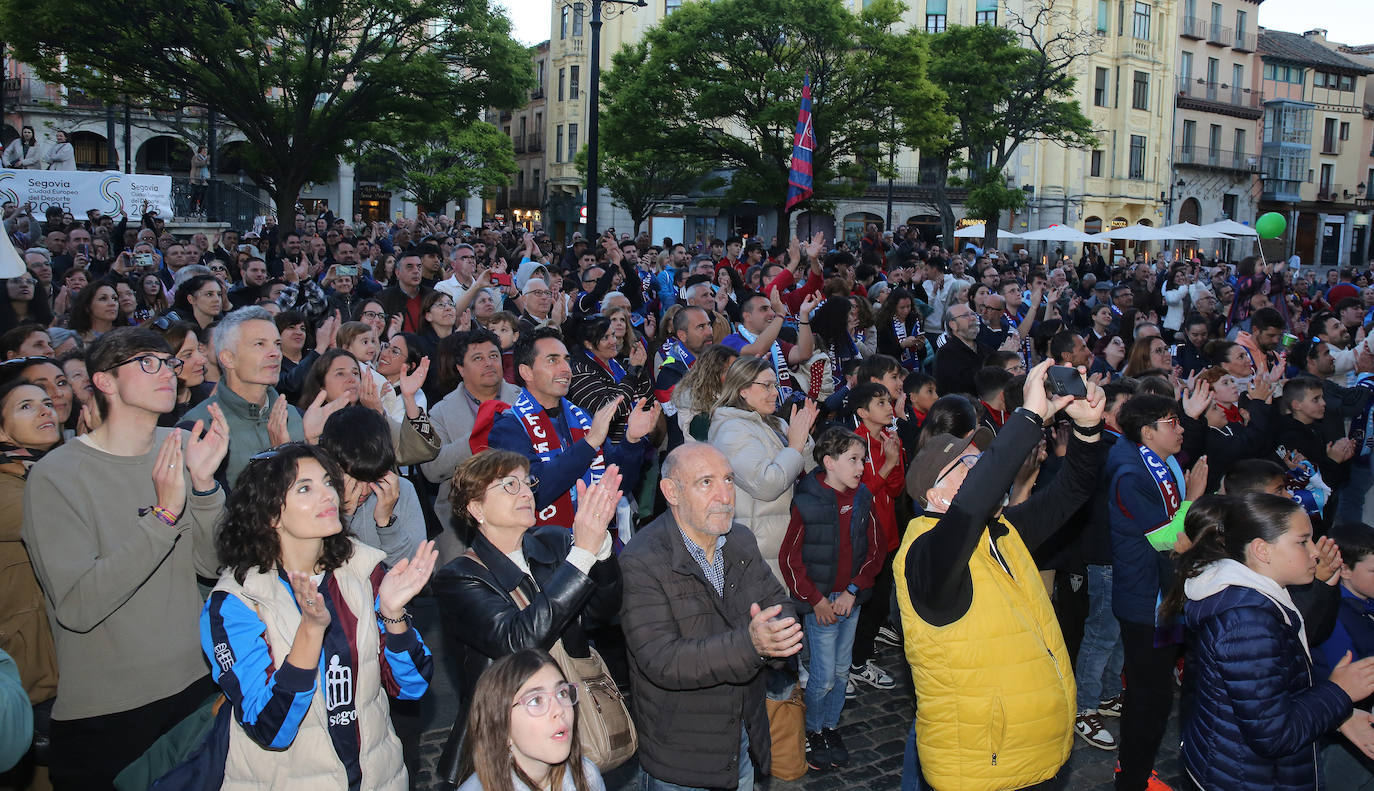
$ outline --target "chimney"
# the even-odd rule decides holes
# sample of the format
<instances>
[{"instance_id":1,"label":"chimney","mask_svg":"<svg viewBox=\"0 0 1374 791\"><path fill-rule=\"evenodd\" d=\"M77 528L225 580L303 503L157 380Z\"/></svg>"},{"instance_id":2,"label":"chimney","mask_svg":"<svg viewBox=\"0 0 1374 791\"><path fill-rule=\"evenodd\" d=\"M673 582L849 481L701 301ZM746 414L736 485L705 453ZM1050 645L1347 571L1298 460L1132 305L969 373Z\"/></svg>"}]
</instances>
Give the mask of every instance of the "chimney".
<instances>
[{"instance_id":1,"label":"chimney","mask_svg":"<svg viewBox=\"0 0 1374 791\"><path fill-rule=\"evenodd\" d=\"M1328 31L1325 29L1317 28L1305 32L1302 34L1305 38L1325 41Z\"/></svg>"}]
</instances>

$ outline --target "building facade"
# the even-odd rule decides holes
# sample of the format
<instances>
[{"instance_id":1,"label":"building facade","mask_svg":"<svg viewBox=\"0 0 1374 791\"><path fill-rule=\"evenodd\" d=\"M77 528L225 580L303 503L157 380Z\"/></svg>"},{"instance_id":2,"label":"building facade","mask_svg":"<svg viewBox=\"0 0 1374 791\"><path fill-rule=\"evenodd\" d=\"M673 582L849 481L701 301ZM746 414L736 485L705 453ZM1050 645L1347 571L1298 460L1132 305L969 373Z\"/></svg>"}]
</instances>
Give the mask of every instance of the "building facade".
<instances>
[{"instance_id":1,"label":"building facade","mask_svg":"<svg viewBox=\"0 0 1374 791\"><path fill-rule=\"evenodd\" d=\"M1177 26L1177 56L1172 98L1173 112L1172 175L1170 221L1203 225L1226 219L1251 222L1257 215L1260 191L1260 146L1264 101L1256 53L1258 34L1257 17L1260 0L1182 0Z\"/></svg>"},{"instance_id":2,"label":"building facade","mask_svg":"<svg viewBox=\"0 0 1374 791\"><path fill-rule=\"evenodd\" d=\"M497 190L493 196L485 201L485 214L532 230L544 222L545 178L547 165L545 128L548 103L547 95L550 42L546 41L530 48L531 63L537 86L530 91L527 104L516 110L489 113L489 119L511 138L516 164L510 185Z\"/></svg>"},{"instance_id":3,"label":"building facade","mask_svg":"<svg viewBox=\"0 0 1374 791\"><path fill-rule=\"evenodd\" d=\"M1262 152L1263 183L1259 212L1280 211L1288 220L1284 237L1264 243L1267 256L1298 255L1304 265L1334 266L1369 260L1369 215L1356 202L1368 196L1370 155L1370 110L1367 102L1368 78L1374 67L1342 52L1326 38L1325 30L1311 30L1302 35L1261 29L1258 44L1262 67L1260 88L1265 95Z\"/></svg>"}]
</instances>

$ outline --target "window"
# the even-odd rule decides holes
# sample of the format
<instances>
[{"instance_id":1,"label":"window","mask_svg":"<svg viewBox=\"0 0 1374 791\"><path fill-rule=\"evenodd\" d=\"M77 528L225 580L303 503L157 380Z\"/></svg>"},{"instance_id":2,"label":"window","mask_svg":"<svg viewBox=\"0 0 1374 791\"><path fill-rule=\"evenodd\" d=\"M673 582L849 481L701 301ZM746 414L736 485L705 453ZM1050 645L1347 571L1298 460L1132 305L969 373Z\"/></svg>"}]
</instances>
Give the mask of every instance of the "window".
<instances>
[{"instance_id":1,"label":"window","mask_svg":"<svg viewBox=\"0 0 1374 791\"><path fill-rule=\"evenodd\" d=\"M945 31L946 27L946 14L926 14L926 33L941 33Z\"/></svg>"},{"instance_id":2,"label":"window","mask_svg":"<svg viewBox=\"0 0 1374 791\"><path fill-rule=\"evenodd\" d=\"M1096 29L1098 33L1104 35L1108 33L1109 25L1109 0L1098 0L1096 19Z\"/></svg>"},{"instance_id":3,"label":"window","mask_svg":"<svg viewBox=\"0 0 1374 791\"><path fill-rule=\"evenodd\" d=\"M565 87L566 69L559 68L557 97L558 101L565 101Z\"/></svg>"},{"instance_id":4,"label":"window","mask_svg":"<svg viewBox=\"0 0 1374 791\"><path fill-rule=\"evenodd\" d=\"M1094 177L1098 177L1102 176L1103 150L1092 150L1090 158L1090 176Z\"/></svg>"},{"instance_id":5,"label":"window","mask_svg":"<svg viewBox=\"0 0 1374 791\"><path fill-rule=\"evenodd\" d=\"M1300 67L1266 63L1264 67L1263 79L1300 85L1304 82L1304 70Z\"/></svg>"},{"instance_id":6,"label":"window","mask_svg":"<svg viewBox=\"0 0 1374 791\"><path fill-rule=\"evenodd\" d=\"M1135 110L1149 110L1149 94L1148 73L1140 71L1134 71L1132 106Z\"/></svg>"},{"instance_id":7,"label":"window","mask_svg":"<svg viewBox=\"0 0 1374 791\"><path fill-rule=\"evenodd\" d=\"M1126 0L1118 0L1118 36L1124 36L1126 31L1125 24L1125 14Z\"/></svg>"},{"instance_id":8,"label":"window","mask_svg":"<svg viewBox=\"0 0 1374 791\"><path fill-rule=\"evenodd\" d=\"M1135 180L1143 180L1145 176L1145 153L1146 137L1138 135L1130 135L1129 178Z\"/></svg>"},{"instance_id":9,"label":"window","mask_svg":"<svg viewBox=\"0 0 1374 791\"><path fill-rule=\"evenodd\" d=\"M563 156L564 128L561 124L557 126L556 133L555 162L560 163L564 161Z\"/></svg>"},{"instance_id":10,"label":"window","mask_svg":"<svg viewBox=\"0 0 1374 791\"><path fill-rule=\"evenodd\" d=\"M532 191L538 196L541 190L540 184L541 180L541 170L538 168L534 168L532 172L531 187Z\"/></svg>"},{"instance_id":11,"label":"window","mask_svg":"<svg viewBox=\"0 0 1374 791\"><path fill-rule=\"evenodd\" d=\"M1213 2L1211 5L1211 16L1210 20L1212 28L1210 33L1215 41L1222 23L1223 8L1220 3Z\"/></svg>"},{"instance_id":12,"label":"window","mask_svg":"<svg viewBox=\"0 0 1374 791\"><path fill-rule=\"evenodd\" d=\"M1108 83L1109 73L1107 68L1098 67L1095 72L1094 105L1101 107L1106 107L1108 103Z\"/></svg>"},{"instance_id":13,"label":"window","mask_svg":"<svg viewBox=\"0 0 1374 791\"><path fill-rule=\"evenodd\" d=\"M1134 3L1133 26L1133 34L1134 38L1145 40L1151 40L1150 27L1151 7L1149 3L1143 2L1138 0Z\"/></svg>"},{"instance_id":14,"label":"window","mask_svg":"<svg viewBox=\"0 0 1374 791\"><path fill-rule=\"evenodd\" d=\"M546 62L542 60L537 62L537 91L543 91L545 86L546 68Z\"/></svg>"},{"instance_id":15,"label":"window","mask_svg":"<svg viewBox=\"0 0 1374 791\"><path fill-rule=\"evenodd\" d=\"M1233 64L1233 73L1231 82L1233 93L1237 98L1233 103L1240 104L1239 98L1245 87L1245 75L1244 66L1240 64Z\"/></svg>"},{"instance_id":16,"label":"window","mask_svg":"<svg viewBox=\"0 0 1374 791\"><path fill-rule=\"evenodd\" d=\"M1337 146L1337 119L1333 118L1326 118L1324 121L1322 144L1322 152L1325 154L1334 154L1338 153Z\"/></svg>"},{"instance_id":17,"label":"window","mask_svg":"<svg viewBox=\"0 0 1374 791\"><path fill-rule=\"evenodd\" d=\"M1185 51L1180 53L1179 72L1185 81L1191 82L1193 71L1193 53Z\"/></svg>"},{"instance_id":18,"label":"window","mask_svg":"<svg viewBox=\"0 0 1374 791\"><path fill-rule=\"evenodd\" d=\"M681 0L665 0L665 11L664 15L666 16L681 7Z\"/></svg>"},{"instance_id":19,"label":"window","mask_svg":"<svg viewBox=\"0 0 1374 791\"><path fill-rule=\"evenodd\" d=\"M578 37L583 36L584 16L583 5L580 3L574 4L573 17L573 36Z\"/></svg>"},{"instance_id":20,"label":"window","mask_svg":"<svg viewBox=\"0 0 1374 791\"><path fill-rule=\"evenodd\" d=\"M1209 88L1219 82L1219 75L1220 63L1218 59L1214 58L1208 58L1207 67L1206 82L1210 84Z\"/></svg>"},{"instance_id":21,"label":"window","mask_svg":"<svg viewBox=\"0 0 1374 791\"><path fill-rule=\"evenodd\" d=\"M975 23L979 25L988 25L997 26L997 10L990 11L976 11L975 17Z\"/></svg>"},{"instance_id":22,"label":"window","mask_svg":"<svg viewBox=\"0 0 1374 791\"><path fill-rule=\"evenodd\" d=\"M1339 140L1345 141L1350 139L1350 126L1349 122L1341 122L1339 126Z\"/></svg>"},{"instance_id":23,"label":"window","mask_svg":"<svg viewBox=\"0 0 1374 791\"><path fill-rule=\"evenodd\" d=\"M566 39L569 31L569 19L571 11L569 7L565 6L561 8L560 29L560 39Z\"/></svg>"},{"instance_id":24,"label":"window","mask_svg":"<svg viewBox=\"0 0 1374 791\"><path fill-rule=\"evenodd\" d=\"M1209 134L1208 149L1210 161L1215 164L1218 155L1220 150L1222 134L1222 126L1213 124L1209 127Z\"/></svg>"},{"instance_id":25,"label":"window","mask_svg":"<svg viewBox=\"0 0 1374 791\"><path fill-rule=\"evenodd\" d=\"M1320 169L1319 193L1324 193L1329 195L1333 190L1334 166L1330 164L1321 164Z\"/></svg>"},{"instance_id":26,"label":"window","mask_svg":"<svg viewBox=\"0 0 1374 791\"><path fill-rule=\"evenodd\" d=\"M573 161L579 151L578 146L578 124L574 123L568 125L568 161Z\"/></svg>"},{"instance_id":27,"label":"window","mask_svg":"<svg viewBox=\"0 0 1374 791\"><path fill-rule=\"evenodd\" d=\"M1234 129L1234 146L1233 150L1237 160L1243 164L1243 160L1246 152L1246 129Z\"/></svg>"},{"instance_id":28,"label":"window","mask_svg":"<svg viewBox=\"0 0 1374 791\"><path fill-rule=\"evenodd\" d=\"M1245 41L1247 21L1247 13L1243 10L1238 10L1236 14L1235 31L1237 44L1245 45L1249 42Z\"/></svg>"},{"instance_id":29,"label":"window","mask_svg":"<svg viewBox=\"0 0 1374 791\"><path fill-rule=\"evenodd\" d=\"M571 66L569 93L569 98L576 101L579 97L580 79L580 66L575 65Z\"/></svg>"}]
</instances>

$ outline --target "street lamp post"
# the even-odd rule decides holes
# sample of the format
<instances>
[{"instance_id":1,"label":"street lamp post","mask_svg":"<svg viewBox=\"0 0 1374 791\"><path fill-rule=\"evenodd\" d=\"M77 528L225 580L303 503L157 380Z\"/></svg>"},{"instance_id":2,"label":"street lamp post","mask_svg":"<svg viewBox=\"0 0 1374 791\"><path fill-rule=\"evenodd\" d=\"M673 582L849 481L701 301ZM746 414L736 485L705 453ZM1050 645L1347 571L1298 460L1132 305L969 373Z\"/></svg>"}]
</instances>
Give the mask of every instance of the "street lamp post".
<instances>
[{"instance_id":1,"label":"street lamp post","mask_svg":"<svg viewBox=\"0 0 1374 791\"><path fill-rule=\"evenodd\" d=\"M586 237L590 240L597 232L599 179L599 89L600 67L600 34L602 23L602 5L637 7L647 7L647 0L591 0L591 37L589 91L589 124L587 144L587 173L586 196L587 205L586 224ZM576 15L582 15L584 3L579 1L573 4Z\"/></svg>"}]
</instances>

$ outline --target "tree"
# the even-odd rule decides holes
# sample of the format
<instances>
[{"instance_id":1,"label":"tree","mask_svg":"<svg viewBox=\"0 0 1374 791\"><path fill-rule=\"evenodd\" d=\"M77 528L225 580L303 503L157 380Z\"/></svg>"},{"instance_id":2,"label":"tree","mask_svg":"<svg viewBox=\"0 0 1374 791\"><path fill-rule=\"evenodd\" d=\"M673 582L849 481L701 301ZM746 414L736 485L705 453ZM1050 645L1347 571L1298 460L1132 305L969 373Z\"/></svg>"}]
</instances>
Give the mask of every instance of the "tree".
<instances>
[{"instance_id":1,"label":"tree","mask_svg":"<svg viewBox=\"0 0 1374 791\"><path fill-rule=\"evenodd\" d=\"M931 55L930 78L945 92L945 111L955 119L944 166L966 167L969 174L958 182L970 190L965 201L971 215L986 220L985 246L995 246L1000 212L1021 207L1025 193L1007 186L1003 172L1019 146L1031 140L1047 140L1067 147L1090 148L1098 143L1090 121L1082 112L1074 92L1073 64L1094 48L1094 36L1052 0L1035 0L1027 5L1025 17L1009 12L1010 29L988 25L949 27L945 32L928 36ZM947 239L953 239L953 213L946 204L941 207ZM953 152L962 152L962 159L950 163Z\"/></svg>"},{"instance_id":2,"label":"tree","mask_svg":"<svg viewBox=\"0 0 1374 791\"><path fill-rule=\"evenodd\" d=\"M604 153L599 157L600 183L609 193L615 204L621 206L630 216L634 224L634 235L638 235L643 225L661 206L674 202L672 198L685 196L709 168L691 156L658 156L655 152L633 151L611 155ZM575 161L579 172L585 182L587 165L586 147L577 154Z\"/></svg>"},{"instance_id":3,"label":"tree","mask_svg":"<svg viewBox=\"0 0 1374 791\"><path fill-rule=\"evenodd\" d=\"M778 209L781 234L787 231L785 196L803 76L811 75L816 148L813 153L814 195L801 208L827 208L833 199L862 193L873 172L886 173L887 163L876 153L891 144L920 145L939 139L948 122L939 109L942 97L925 75L928 52L919 35L895 32L902 8L893 0L877 0L857 15L849 11L844 0L721 0L685 4L648 32L641 42L621 48L603 79L601 127L605 159L682 169L729 171L729 177L706 179L702 189L724 188L723 195L702 203L731 204L749 200Z\"/></svg>"},{"instance_id":4,"label":"tree","mask_svg":"<svg viewBox=\"0 0 1374 791\"><path fill-rule=\"evenodd\" d=\"M292 228L298 191L309 181L329 179L338 158L360 142L380 136L399 123L435 123L447 117L472 122L485 107L515 107L534 85L526 49L511 39L509 19L483 0L332 0L302 3L261 0L127 0L114 9L104 0L0 0L0 37L44 78L116 103L127 97L155 108L185 104L215 110L247 138L245 171L274 199L282 232Z\"/></svg>"},{"instance_id":5,"label":"tree","mask_svg":"<svg viewBox=\"0 0 1374 791\"><path fill-rule=\"evenodd\" d=\"M468 197L486 188L508 186L516 166L511 139L493 125L481 121L465 124L449 119L437 125L406 125L388 141L376 140L365 143L355 161L373 165L390 174L387 186L408 196L413 202L429 211L442 212L448 202Z\"/></svg>"}]
</instances>

